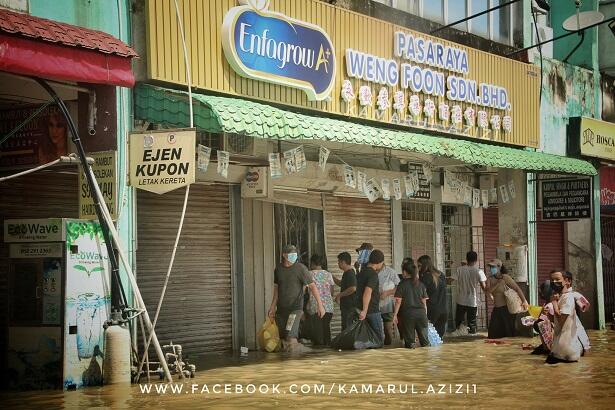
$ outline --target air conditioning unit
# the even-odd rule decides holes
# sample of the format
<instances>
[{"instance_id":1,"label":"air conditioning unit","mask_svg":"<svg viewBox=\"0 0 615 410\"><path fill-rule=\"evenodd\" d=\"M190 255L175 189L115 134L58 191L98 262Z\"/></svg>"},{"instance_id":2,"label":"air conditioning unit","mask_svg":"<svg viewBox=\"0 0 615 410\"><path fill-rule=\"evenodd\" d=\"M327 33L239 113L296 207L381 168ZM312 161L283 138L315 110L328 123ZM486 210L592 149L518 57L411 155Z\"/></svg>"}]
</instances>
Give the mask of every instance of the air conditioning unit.
<instances>
[{"instance_id":1,"label":"air conditioning unit","mask_svg":"<svg viewBox=\"0 0 615 410\"><path fill-rule=\"evenodd\" d=\"M252 137L239 134L231 133L223 133L223 144L224 150L229 152L230 154L234 155L251 156L255 155L255 139Z\"/></svg>"},{"instance_id":2,"label":"air conditioning unit","mask_svg":"<svg viewBox=\"0 0 615 410\"><path fill-rule=\"evenodd\" d=\"M535 26L532 22L532 44L536 44L549 40L553 38L553 28L540 23ZM543 57L553 58L553 42L541 45ZM540 54L537 47L531 50L532 54L529 62L533 61L534 55ZM536 31L538 31L538 38L537 35Z\"/></svg>"},{"instance_id":3,"label":"air conditioning unit","mask_svg":"<svg viewBox=\"0 0 615 410\"><path fill-rule=\"evenodd\" d=\"M231 155L250 156L255 155L255 138L239 134L231 133L220 133L198 132L197 137L198 143L209 147L215 151L220 150L229 152Z\"/></svg>"}]
</instances>

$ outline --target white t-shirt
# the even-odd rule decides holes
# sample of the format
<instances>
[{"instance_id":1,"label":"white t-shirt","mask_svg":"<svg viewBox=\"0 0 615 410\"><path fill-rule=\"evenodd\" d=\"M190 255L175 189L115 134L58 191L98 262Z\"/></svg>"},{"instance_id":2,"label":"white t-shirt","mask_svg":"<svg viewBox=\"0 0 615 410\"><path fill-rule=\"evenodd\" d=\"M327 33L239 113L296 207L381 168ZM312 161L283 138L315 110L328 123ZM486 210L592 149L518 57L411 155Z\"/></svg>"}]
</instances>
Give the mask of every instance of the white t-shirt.
<instances>
[{"instance_id":1,"label":"white t-shirt","mask_svg":"<svg viewBox=\"0 0 615 410\"><path fill-rule=\"evenodd\" d=\"M575 296L573 292L569 291L564 293L560 296L558 304L560 313L564 315L568 315L564 321L555 316L553 345L552 352L555 357L563 360L576 361L580 358L583 350L583 345L579 337L580 333L586 333L576 314L575 305Z\"/></svg>"},{"instance_id":2,"label":"white t-shirt","mask_svg":"<svg viewBox=\"0 0 615 410\"><path fill-rule=\"evenodd\" d=\"M386 265L378 274L379 286L379 291L381 292L394 289L400 282L400 280L397 272L393 269ZM384 299L380 299L379 304L379 308L381 313L392 313L394 310L394 296L390 295Z\"/></svg>"},{"instance_id":3,"label":"white t-shirt","mask_svg":"<svg viewBox=\"0 0 615 410\"><path fill-rule=\"evenodd\" d=\"M466 265L458 268L450 277L456 281L455 283L457 288L457 304L470 307L477 307L478 305L477 288L480 282L486 282L486 277L484 272L475 265L472 266Z\"/></svg>"}]
</instances>

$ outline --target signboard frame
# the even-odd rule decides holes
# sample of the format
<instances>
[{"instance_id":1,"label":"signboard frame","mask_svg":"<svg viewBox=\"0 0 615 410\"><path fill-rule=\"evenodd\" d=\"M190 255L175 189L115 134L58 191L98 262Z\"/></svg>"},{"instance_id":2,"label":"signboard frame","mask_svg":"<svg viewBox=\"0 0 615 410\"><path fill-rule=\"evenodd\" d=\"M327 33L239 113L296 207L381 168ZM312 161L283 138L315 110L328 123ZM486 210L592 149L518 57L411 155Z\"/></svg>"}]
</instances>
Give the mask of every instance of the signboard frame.
<instances>
[{"instance_id":1,"label":"signboard frame","mask_svg":"<svg viewBox=\"0 0 615 410\"><path fill-rule=\"evenodd\" d=\"M593 193L593 183L592 178L581 177L579 178L570 178L554 179L540 180L540 195L542 214L542 221L548 222L551 221L557 222L558 221L572 221L582 219L593 219L593 202L594 198ZM588 193L589 203L585 202L584 203L589 209L589 213L587 216L570 214L578 211L573 209L559 210L555 211L560 214L565 213L567 215L559 216L552 216L550 208L545 208L545 192L544 185L551 183L568 183L579 182L581 181L587 181L589 185L587 189ZM559 198L569 198L572 196L560 194ZM575 188L565 188L571 190ZM562 192L563 190L558 191Z\"/></svg>"}]
</instances>

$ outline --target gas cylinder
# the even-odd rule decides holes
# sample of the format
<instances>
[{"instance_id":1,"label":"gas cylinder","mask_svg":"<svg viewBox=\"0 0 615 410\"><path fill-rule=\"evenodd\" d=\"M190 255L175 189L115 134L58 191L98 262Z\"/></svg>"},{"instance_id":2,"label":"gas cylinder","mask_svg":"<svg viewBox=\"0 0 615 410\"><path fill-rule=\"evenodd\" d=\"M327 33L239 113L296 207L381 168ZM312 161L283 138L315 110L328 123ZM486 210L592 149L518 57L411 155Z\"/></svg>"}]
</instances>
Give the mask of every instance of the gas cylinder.
<instances>
[{"instance_id":1,"label":"gas cylinder","mask_svg":"<svg viewBox=\"0 0 615 410\"><path fill-rule=\"evenodd\" d=\"M114 311L111 315L111 319L105 322L105 331L103 369L103 380L104 384L131 384L131 343L130 332L122 318L120 311Z\"/></svg>"}]
</instances>

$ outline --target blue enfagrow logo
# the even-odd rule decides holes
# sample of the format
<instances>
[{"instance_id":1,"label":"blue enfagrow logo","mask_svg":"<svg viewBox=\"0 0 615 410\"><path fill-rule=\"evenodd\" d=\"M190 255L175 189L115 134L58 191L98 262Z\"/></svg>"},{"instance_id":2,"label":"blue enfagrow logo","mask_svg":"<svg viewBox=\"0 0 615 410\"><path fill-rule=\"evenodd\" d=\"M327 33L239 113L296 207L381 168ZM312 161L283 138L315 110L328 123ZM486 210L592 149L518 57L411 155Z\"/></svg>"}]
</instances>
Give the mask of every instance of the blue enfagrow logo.
<instances>
[{"instance_id":1,"label":"blue enfagrow logo","mask_svg":"<svg viewBox=\"0 0 615 410\"><path fill-rule=\"evenodd\" d=\"M333 44L323 29L310 23L299 21L280 14L262 9L258 10L250 6L238 6L229 10L224 19L222 29L222 37L223 47L227 60L236 72L245 77L301 89L306 92L309 100L325 100L330 94L335 80L335 56Z\"/></svg>"}]
</instances>

